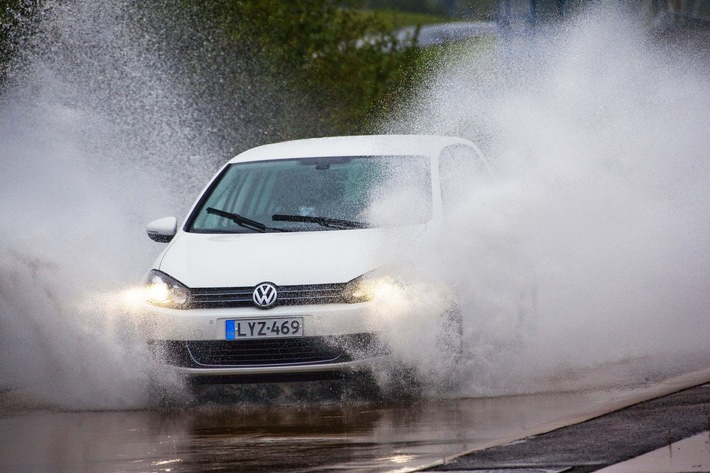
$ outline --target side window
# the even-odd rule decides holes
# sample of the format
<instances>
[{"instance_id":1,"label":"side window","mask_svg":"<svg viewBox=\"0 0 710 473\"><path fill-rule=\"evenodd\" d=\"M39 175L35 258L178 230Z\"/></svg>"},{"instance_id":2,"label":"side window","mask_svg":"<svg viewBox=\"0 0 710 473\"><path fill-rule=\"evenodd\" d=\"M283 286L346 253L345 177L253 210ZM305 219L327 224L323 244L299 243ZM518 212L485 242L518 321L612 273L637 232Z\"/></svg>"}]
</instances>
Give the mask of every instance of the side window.
<instances>
[{"instance_id":1,"label":"side window","mask_svg":"<svg viewBox=\"0 0 710 473\"><path fill-rule=\"evenodd\" d=\"M442 151L439 161L439 169L443 208L446 214L463 203L474 187L480 184L487 175L486 165L475 151L466 145L454 145L446 148Z\"/></svg>"}]
</instances>

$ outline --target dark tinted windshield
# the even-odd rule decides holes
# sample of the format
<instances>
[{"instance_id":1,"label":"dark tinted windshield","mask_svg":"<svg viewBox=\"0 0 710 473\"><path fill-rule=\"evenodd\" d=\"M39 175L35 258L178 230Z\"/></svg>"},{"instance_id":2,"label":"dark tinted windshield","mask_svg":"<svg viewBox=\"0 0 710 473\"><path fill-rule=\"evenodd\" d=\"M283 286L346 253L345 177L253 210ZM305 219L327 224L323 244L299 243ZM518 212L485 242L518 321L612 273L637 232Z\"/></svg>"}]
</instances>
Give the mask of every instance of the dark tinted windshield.
<instances>
[{"instance_id":1,"label":"dark tinted windshield","mask_svg":"<svg viewBox=\"0 0 710 473\"><path fill-rule=\"evenodd\" d=\"M188 232L225 233L255 231L239 224L239 219L225 214L229 213L261 223L270 231L309 231L359 228L374 226L413 224L427 221L431 216L431 193L429 159L421 156L365 156L357 157L302 158L230 164L216 182L205 194L188 223Z\"/></svg>"}]
</instances>

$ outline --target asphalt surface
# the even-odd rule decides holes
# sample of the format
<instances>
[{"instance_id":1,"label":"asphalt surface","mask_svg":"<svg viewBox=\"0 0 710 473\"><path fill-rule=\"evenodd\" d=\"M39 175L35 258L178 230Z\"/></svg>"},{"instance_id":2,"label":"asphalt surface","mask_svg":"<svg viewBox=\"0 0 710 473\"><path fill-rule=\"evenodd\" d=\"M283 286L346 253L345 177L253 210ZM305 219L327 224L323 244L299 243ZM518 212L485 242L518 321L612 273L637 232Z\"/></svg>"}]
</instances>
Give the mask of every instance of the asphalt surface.
<instances>
[{"instance_id":1,"label":"asphalt surface","mask_svg":"<svg viewBox=\"0 0 710 473\"><path fill-rule=\"evenodd\" d=\"M553 472L583 473L595 471L621 462L669 445L710 429L710 384L706 384L627 407L577 424L561 428L520 441L468 454L426 471L475 472L490 470L500 473L511 471L517 473L546 471ZM710 471L706 468L692 471Z\"/></svg>"},{"instance_id":2,"label":"asphalt surface","mask_svg":"<svg viewBox=\"0 0 710 473\"><path fill-rule=\"evenodd\" d=\"M658 358L626 362L578 374L590 383L586 389L571 381L577 389L504 397L424 400L420 402L372 403L328 384L236 386L214 386L202 392L197 405L167 410L147 409L108 411L64 410L33 404L21 389L0 394L0 472L101 473L111 471L148 473L209 471L228 471L308 473L331 471L403 472L430 471L537 473L594 471L613 465L608 473L645 473L710 472L710 383L710 357L697 355L663 368ZM642 455L653 468L638 467L640 454L660 451L673 455L672 469L658 469L664 460ZM686 454L691 448L680 439L695 440L697 456ZM607 379L609 386L600 390L599 380ZM649 378L649 362L655 369ZM630 466L623 460L635 458ZM613 389L614 381L624 382Z\"/></svg>"}]
</instances>

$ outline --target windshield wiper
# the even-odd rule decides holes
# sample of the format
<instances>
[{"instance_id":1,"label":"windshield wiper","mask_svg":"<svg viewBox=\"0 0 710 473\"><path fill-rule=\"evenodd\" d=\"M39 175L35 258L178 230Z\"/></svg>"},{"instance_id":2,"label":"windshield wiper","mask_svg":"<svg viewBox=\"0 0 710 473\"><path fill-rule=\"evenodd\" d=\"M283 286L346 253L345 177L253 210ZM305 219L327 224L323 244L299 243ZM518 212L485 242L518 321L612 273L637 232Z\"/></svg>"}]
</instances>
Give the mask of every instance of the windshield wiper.
<instances>
[{"instance_id":1,"label":"windshield wiper","mask_svg":"<svg viewBox=\"0 0 710 473\"><path fill-rule=\"evenodd\" d=\"M242 216L236 213L229 212L222 210L209 207L206 210L207 213L217 215L231 220L238 225L242 227L251 229L263 233L268 230L277 231L286 231L288 230L278 229L268 227L262 223Z\"/></svg>"},{"instance_id":2,"label":"windshield wiper","mask_svg":"<svg viewBox=\"0 0 710 473\"><path fill-rule=\"evenodd\" d=\"M369 228L366 223L348 220L314 216L291 215L279 214L272 215L272 220L277 221L302 222L315 223L328 228Z\"/></svg>"}]
</instances>

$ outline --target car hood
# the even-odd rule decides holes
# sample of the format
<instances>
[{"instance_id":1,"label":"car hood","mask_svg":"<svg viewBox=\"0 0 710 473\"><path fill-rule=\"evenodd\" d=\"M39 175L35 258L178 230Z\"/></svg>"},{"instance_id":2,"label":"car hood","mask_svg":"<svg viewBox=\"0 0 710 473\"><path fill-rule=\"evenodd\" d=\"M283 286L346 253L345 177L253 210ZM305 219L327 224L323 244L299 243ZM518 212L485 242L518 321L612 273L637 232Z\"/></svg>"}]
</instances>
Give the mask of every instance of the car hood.
<instances>
[{"instance_id":1,"label":"car hood","mask_svg":"<svg viewBox=\"0 0 710 473\"><path fill-rule=\"evenodd\" d=\"M373 269L396 261L398 254L423 231L424 226L310 232L272 233L209 234L179 232L159 260L156 267L191 288L212 287L251 287L263 282L271 282L277 285L290 285L340 283L349 281Z\"/></svg>"}]
</instances>

